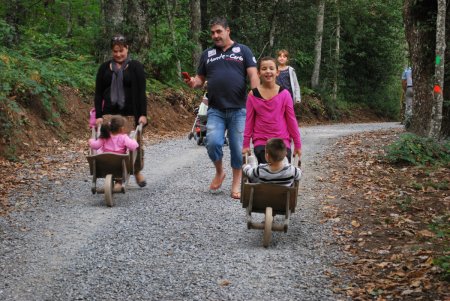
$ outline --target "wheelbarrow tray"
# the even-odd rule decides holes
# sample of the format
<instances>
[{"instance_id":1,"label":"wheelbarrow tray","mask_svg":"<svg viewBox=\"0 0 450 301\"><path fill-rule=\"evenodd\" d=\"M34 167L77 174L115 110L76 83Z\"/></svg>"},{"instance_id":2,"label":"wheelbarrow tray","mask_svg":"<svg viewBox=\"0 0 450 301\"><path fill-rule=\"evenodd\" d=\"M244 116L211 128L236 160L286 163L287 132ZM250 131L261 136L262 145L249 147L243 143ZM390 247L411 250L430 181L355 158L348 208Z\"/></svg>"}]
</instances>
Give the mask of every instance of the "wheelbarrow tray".
<instances>
[{"instance_id":1,"label":"wheelbarrow tray","mask_svg":"<svg viewBox=\"0 0 450 301\"><path fill-rule=\"evenodd\" d=\"M264 213L267 207L271 207L274 213L272 214L285 215L287 207L286 204L287 199L289 203L289 209L291 213L294 213L296 207L299 182L295 181L293 186L288 187L276 184L260 183L243 183L241 193L242 195L241 200L243 208L247 208L251 202L251 212Z\"/></svg>"},{"instance_id":2,"label":"wheelbarrow tray","mask_svg":"<svg viewBox=\"0 0 450 301\"><path fill-rule=\"evenodd\" d=\"M131 157L129 153L125 154L110 153L106 152L106 153L97 154L93 155L88 155L87 159L89 163L90 170L90 174L96 178L105 178L107 174L112 174L114 178L122 178L124 174L129 174L132 169L132 162Z\"/></svg>"}]
</instances>

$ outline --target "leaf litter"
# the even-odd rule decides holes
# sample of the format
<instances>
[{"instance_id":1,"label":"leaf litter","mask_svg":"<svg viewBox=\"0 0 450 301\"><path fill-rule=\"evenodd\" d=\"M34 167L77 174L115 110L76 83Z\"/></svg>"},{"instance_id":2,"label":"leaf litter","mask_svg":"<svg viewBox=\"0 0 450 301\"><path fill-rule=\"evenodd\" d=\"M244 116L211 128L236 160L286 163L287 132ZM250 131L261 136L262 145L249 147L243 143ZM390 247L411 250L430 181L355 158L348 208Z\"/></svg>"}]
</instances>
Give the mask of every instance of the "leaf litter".
<instances>
[{"instance_id":1,"label":"leaf litter","mask_svg":"<svg viewBox=\"0 0 450 301\"><path fill-rule=\"evenodd\" d=\"M402 131L398 129L360 133L341 138L327 154L323 163L328 171L328 179L324 177L323 182L327 183L325 195L337 197L324 199L321 205L323 216L322 222L333 222L333 232L343 251L349 255L347 261L335 263L349 278L333 278L335 292L343 293L355 300L450 300L449 285L448 279L443 278L444 272L442 268L433 264L434 259L450 255L449 232L449 184L450 166L438 167L397 166L388 164L383 158L385 147L396 140Z\"/></svg>"}]
</instances>

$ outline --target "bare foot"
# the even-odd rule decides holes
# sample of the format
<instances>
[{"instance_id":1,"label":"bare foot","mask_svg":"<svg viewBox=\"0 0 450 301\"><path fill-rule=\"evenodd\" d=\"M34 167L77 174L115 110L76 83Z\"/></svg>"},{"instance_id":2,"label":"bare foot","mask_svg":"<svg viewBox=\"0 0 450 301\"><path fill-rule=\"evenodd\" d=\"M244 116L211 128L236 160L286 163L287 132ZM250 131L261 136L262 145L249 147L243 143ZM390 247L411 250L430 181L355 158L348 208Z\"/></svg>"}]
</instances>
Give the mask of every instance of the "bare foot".
<instances>
[{"instance_id":1,"label":"bare foot","mask_svg":"<svg viewBox=\"0 0 450 301\"><path fill-rule=\"evenodd\" d=\"M139 187L143 187L147 184L145 179L141 172L137 172L139 173L135 174L136 183L137 183Z\"/></svg>"},{"instance_id":2,"label":"bare foot","mask_svg":"<svg viewBox=\"0 0 450 301\"><path fill-rule=\"evenodd\" d=\"M231 197L234 199L240 199L240 198L241 192L240 194L241 184L242 170L240 169L233 169L233 177L231 191Z\"/></svg>"},{"instance_id":3,"label":"bare foot","mask_svg":"<svg viewBox=\"0 0 450 301\"><path fill-rule=\"evenodd\" d=\"M214 178L211 183L209 188L214 191L219 189L221 186L223 182L225 177L225 173L217 174L217 172Z\"/></svg>"},{"instance_id":4,"label":"bare foot","mask_svg":"<svg viewBox=\"0 0 450 301\"><path fill-rule=\"evenodd\" d=\"M122 183L118 181L118 183L117 181L114 185L114 189L113 187L114 192L123 192L123 188Z\"/></svg>"},{"instance_id":5,"label":"bare foot","mask_svg":"<svg viewBox=\"0 0 450 301\"><path fill-rule=\"evenodd\" d=\"M230 198L236 199L240 199L241 197L241 192L238 191L234 192L232 191L230 196L232 197Z\"/></svg>"}]
</instances>

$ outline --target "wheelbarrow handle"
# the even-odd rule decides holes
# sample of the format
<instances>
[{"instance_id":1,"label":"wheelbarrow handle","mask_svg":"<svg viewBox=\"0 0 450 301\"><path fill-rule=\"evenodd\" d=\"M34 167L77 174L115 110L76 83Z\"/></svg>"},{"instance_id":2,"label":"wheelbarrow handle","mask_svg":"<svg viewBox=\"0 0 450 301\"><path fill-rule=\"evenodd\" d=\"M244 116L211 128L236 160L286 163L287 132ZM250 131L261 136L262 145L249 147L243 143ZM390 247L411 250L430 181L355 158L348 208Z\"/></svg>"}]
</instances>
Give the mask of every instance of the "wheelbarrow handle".
<instances>
[{"instance_id":1,"label":"wheelbarrow handle","mask_svg":"<svg viewBox=\"0 0 450 301\"><path fill-rule=\"evenodd\" d=\"M301 166L301 161L298 155L299 154L296 154L293 159L293 165L300 168Z\"/></svg>"}]
</instances>

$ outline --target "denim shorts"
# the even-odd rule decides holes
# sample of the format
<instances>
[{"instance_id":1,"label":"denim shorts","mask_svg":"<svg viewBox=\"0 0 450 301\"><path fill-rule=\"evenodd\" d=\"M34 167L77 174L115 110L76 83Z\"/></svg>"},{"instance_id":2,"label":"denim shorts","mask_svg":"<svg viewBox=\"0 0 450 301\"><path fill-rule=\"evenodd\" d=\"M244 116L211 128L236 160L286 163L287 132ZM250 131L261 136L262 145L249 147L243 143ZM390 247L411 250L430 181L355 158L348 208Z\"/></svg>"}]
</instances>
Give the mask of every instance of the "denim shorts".
<instances>
[{"instance_id":1,"label":"denim shorts","mask_svg":"<svg viewBox=\"0 0 450 301\"><path fill-rule=\"evenodd\" d=\"M214 162L222 160L223 154L223 148L225 136L225 132L227 129L228 142L230 150L231 163L231 167L235 169L241 169L243 164L242 157L243 134L245 126L246 112L246 108L238 109L229 109L221 110L212 108L208 108L207 119L206 147L210 159Z\"/></svg>"}]
</instances>

